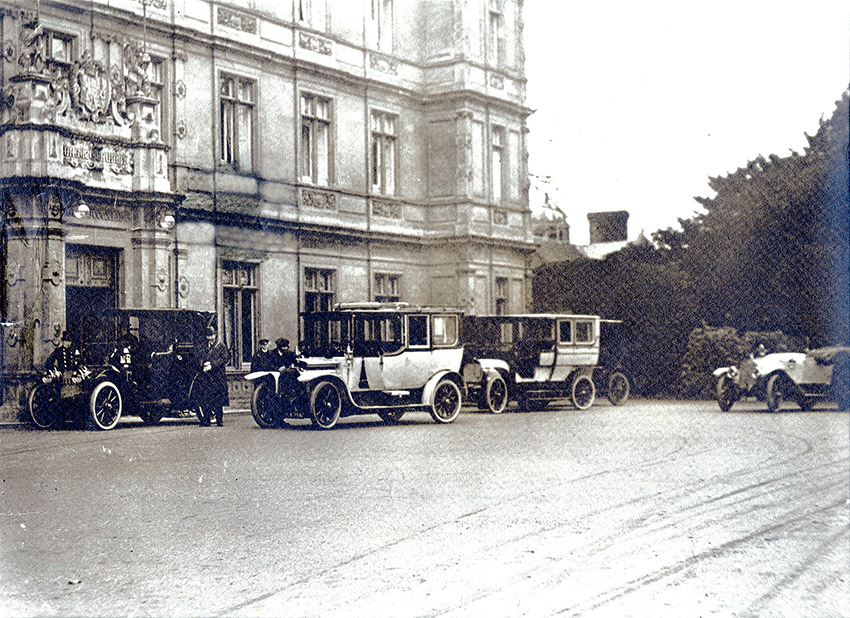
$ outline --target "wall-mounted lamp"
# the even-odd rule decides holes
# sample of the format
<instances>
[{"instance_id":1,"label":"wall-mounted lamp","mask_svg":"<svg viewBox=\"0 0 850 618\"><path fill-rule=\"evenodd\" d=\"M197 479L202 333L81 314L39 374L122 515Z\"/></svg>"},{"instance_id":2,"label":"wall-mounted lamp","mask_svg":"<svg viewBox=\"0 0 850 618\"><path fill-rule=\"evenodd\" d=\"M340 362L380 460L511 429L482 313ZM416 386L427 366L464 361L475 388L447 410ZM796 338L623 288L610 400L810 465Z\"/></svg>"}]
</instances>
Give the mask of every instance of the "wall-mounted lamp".
<instances>
[{"instance_id":1,"label":"wall-mounted lamp","mask_svg":"<svg viewBox=\"0 0 850 618\"><path fill-rule=\"evenodd\" d=\"M165 214L159 222L159 226L165 230L169 230L173 228L175 224L175 217L170 214Z\"/></svg>"},{"instance_id":2,"label":"wall-mounted lamp","mask_svg":"<svg viewBox=\"0 0 850 618\"><path fill-rule=\"evenodd\" d=\"M72 213L75 218L80 219L87 217L90 213L90 209L88 205L81 201L73 208Z\"/></svg>"}]
</instances>

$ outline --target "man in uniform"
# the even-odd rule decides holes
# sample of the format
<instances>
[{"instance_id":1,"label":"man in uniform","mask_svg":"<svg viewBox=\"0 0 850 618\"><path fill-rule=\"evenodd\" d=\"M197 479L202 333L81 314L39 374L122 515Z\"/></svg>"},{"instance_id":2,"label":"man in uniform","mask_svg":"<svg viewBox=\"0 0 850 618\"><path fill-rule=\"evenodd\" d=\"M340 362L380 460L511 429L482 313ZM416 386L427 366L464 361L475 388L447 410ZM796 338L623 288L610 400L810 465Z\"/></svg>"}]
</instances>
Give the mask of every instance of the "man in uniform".
<instances>
[{"instance_id":1,"label":"man in uniform","mask_svg":"<svg viewBox=\"0 0 850 618\"><path fill-rule=\"evenodd\" d=\"M272 354L270 351L270 341L267 339L261 339L259 342L259 349L252 358L251 365L251 372L266 371L276 369L276 367L272 367Z\"/></svg>"},{"instance_id":2,"label":"man in uniform","mask_svg":"<svg viewBox=\"0 0 850 618\"><path fill-rule=\"evenodd\" d=\"M75 343L71 335L66 330L62 335L61 345L54 350L48 357L45 362L46 369L53 371L63 372L72 370L78 367L82 364L82 352Z\"/></svg>"},{"instance_id":3,"label":"man in uniform","mask_svg":"<svg viewBox=\"0 0 850 618\"><path fill-rule=\"evenodd\" d=\"M198 356L202 363L202 378L200 382L200 401L202 413L201 426L210 426L212 417L214 414L217 426L223 426L223 407L229 404L226 374L226 366L229 356L228 350L223 342L216 340L216 329L211 326L207 328L206 344L199 352Z\"/></svg>"}]
</instances>

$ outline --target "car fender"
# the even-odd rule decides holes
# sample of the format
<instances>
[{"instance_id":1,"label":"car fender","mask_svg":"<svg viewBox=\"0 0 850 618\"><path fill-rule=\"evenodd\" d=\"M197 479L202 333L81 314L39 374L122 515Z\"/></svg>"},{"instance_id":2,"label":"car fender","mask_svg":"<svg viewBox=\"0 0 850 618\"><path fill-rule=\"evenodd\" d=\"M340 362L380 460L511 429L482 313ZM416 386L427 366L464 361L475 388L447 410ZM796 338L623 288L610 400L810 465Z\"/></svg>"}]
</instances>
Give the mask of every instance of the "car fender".
<instances>
[{"instance_id":1,"label":"car fender","mask_svg":"<svg viewBox=\"0 0 850 618\"><path fill-rule=\"evenodd\" d=\"M248 373L244 377L244 379L252 382L260 379L267 376L271 376L274 381L274 391L277 392L278 390L279 379L281 375L279 371L256 371Z\"/></svg>"},{"instance_id":2,"label":"car fender","mask_svg":"<svg viewBox=\"0 0 850 618\"><path fill-rule=\"evenodd\" d=\"M490 375L501 372L510 373L510 366L506 361L499 359L476 359L485 374Z\"/></svg>"},{"instance_id":3,"label":"car fender","mask_svg":"<svg viewBox=\"0 0 850 618\"><path fill-rule=\"evenodd\" d=\"M712 373L713 376L718 377L725 375L729 377L734 377L735 373L737 372L737 368L734 366L727 366L725 367L720 367L714 370Z\"/></svg>"},{"instance_id":4,"label":"car fender","mask_svg":"<svg viewBox=\"0 0 850 618\"><path fill-rule=\"evenodd\" d=\"M422 392L422 398L421 403L424 405L430 405L431 399L437 385L443 378L448 377L458 385L461 390L461 395L464 396L464 386L461 377L455 372L448 370L442 370L433 375L424 386Z\"/></svg>"}]
</instances>

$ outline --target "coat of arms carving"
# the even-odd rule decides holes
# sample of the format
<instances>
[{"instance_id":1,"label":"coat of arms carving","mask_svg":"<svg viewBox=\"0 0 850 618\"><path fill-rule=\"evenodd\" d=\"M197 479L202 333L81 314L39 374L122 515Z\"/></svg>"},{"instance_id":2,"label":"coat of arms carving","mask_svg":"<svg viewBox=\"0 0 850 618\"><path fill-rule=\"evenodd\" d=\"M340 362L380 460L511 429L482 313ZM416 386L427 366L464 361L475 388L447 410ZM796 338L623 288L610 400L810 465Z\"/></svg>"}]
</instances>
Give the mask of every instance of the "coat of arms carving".
<instances>
[{"instance_id":1,"label":"coat of arms carving","mask_svg":"<svg viewBox=\"0 0 850 618\"><path fill-rule=\"evenodd\" d=\"M107 71L101 63L92 59L87 51L73 67L71 83L71 91L72 103L80 119L98 122L105 119L110 101L110 78Z\"/></svg>"}]
</instances>

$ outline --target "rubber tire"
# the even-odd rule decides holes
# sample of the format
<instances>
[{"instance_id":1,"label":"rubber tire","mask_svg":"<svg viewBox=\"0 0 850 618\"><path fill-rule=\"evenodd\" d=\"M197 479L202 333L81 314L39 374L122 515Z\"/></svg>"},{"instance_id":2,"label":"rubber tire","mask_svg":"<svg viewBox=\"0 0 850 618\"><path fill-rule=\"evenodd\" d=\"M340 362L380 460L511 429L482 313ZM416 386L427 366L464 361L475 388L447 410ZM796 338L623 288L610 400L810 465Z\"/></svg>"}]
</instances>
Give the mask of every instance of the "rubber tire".
<instances>
[{"instance_id":1,"label":"rubber tire","mask_svg":"<svg viewBox=\"0 0 850 618\"><path fill-rule=\"evenodd\" d=\"M121 417L123 408L122 398L119 388L112 382L107 380L98 383L91 392L89 399L87 422L87 428L94 430L103 431L113 429L118 423Z\"/></svg>"},{"instance_id":2,"label":"rubber tire","mask_svg":"<svg viewBox=\"0 0 850 618\"><path fill-rule=\"evenodd\" d=\"M608 378L607 391L607 397L613 405L623 405L628 400L630 393L630 384L627 375L620 371L613 371Z\"/></svg>"},{"instance_id":3,"label":"rubber tire","mask_svg":"<svg viewBox=\"0 0 850 618\"><path fill-rule=\"evenodd\" d=\"M432 394L429 411L432 418L435 422L442 424L447 424L453 422L459 414L461 409L462 399L460 388L454 381L449 378L443 378L437 384Z\"/></svg>"},{"instance_id":4,"label":"rubber tire","mask_svg":"<svg viewBox=\"0 0 850 618\"><path fill-rule=\"evenodd\" d=\"M310 398L310 418L314 426L324 430L332 429L337 423L340 417L342 409L342 398L336 385L332 382L324 380L319 382L311 391Z\"/></svg>"},{"instance_id":5,"label":"rubber tire","mask_svg":"<svg viewBox=\"0 0 850 618\"><path fill-rule=\"evenodd\" d=\"M718 379L715 389L716 398L721 411L728 412L732 407L738 398L737 391L737 387L731 379L725 375L721 375Z\"/></svg>"},{"instance_id":6,"label":"rubber tire","mask_svg":"<svg viewBox=\"0 0 850 618\"><path fill-rule=\"evenodd\" d=\"M768 379L766 390L766 401L769 412L777 412L781 407L784 399L783 386L784 377L778 374L774 374Z\"/></svg>"},{"instance_id":7,"label":"rubber tire","mask_svg":"<svg viewBox=\"0 0 850 618\"><path fill-rule=\"evenodd\" d=\"M507 385L504 379L500 374L491 379L487 380L482 397L484 401L486 410L493 414L500 414L506 409L509 399L508 394Z\"/></svg>"},{"instance_id":8,"label":"rubber tire","mask_svg":"<svg viewBox=\"0 0 850 618\"><path fill-rule=\"evenodd\" d=\"M377 413L383 422L388 425L394 425L398 424L400 420L404 415L405 411L400 409L389 409L387 410L382 410Z\"/></svg>"},{"instance_id":9,"label":"rubber tire","mask_svg":"<svg viewBox=\"0 0 850 618\"><path fill-rule=\"evenodd\" d=\"M570 398L573 405L580 410L586 410L592 405L595 399L595 395L596 391L595 386L591 378L586 375L579 375L573 381L570 390Z\"/></svg>"},{"instance_id":10,"label":"rubber tire","mask_svg":"<svg viewBox=\"0 0 850 618\"><path fill-rule=\"evenodd\" d=\"M34 388L30 391L28 398L28 408L30 424L39 429L53 429L59 427L64 420L61 397L56 396L51 397L49 392L56 390L52 385L36 384ZM39 412L45 410L44 414Z\"/></svg>"},{"instance_id":11,"label":"rubber tire","mask_svg":"<svg viewBox=\"0 0 850 618\"><path fill-rule=\"evenodd\" d=\"M264 381L259 383L253 391L251 397L251 411L254 419L258 426L265 429L279 427L281 423L279 406L270 384Z\"/></svg>"}]
</instances>

